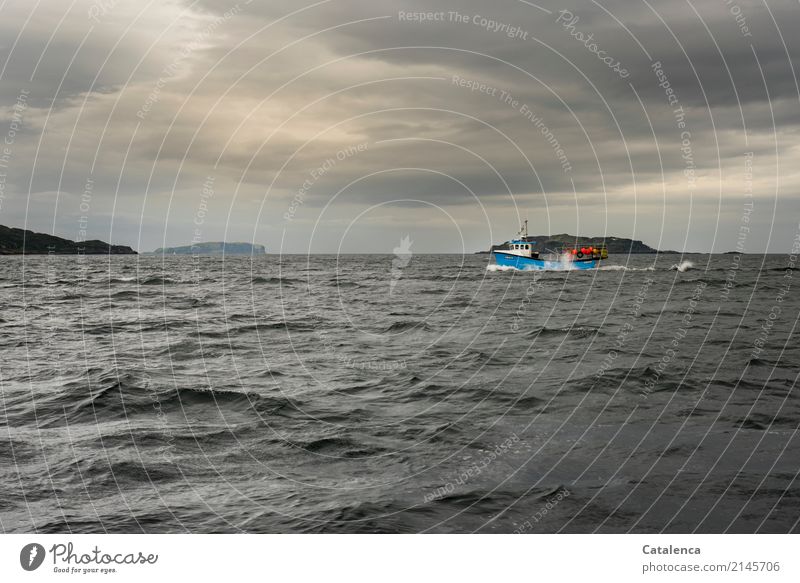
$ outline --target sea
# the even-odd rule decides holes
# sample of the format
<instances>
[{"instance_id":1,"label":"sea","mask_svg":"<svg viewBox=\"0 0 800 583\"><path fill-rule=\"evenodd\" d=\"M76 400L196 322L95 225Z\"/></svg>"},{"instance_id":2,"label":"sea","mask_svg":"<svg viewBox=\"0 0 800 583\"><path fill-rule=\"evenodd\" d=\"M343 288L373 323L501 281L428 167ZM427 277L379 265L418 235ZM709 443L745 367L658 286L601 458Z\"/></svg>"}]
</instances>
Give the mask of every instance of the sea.
<instances>
[{"instance_id":1,"label":"sea","mask_svg":"<svg viewBox=\"0 0 800 583\"><path fill-rule=\"evenodd\" d=\"M10 533L692 533L783 533L800 531L800 416L798 327L800 278L792 255L617 255L593 271L522 272L495 268L489 255L408 255L167 256L28 256L0 258L0 531Z\"/></svg>"}]
</instances>

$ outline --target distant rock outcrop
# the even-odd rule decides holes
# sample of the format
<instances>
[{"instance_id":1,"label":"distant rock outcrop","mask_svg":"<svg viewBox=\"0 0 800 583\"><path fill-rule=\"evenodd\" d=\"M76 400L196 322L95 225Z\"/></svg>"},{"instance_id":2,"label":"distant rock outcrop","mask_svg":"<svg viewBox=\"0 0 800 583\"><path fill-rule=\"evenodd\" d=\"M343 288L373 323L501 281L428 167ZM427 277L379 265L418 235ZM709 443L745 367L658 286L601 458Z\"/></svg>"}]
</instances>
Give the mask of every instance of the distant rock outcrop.
<instances>
[{"instance_id":1,"label":"distant rock outcrop","mask_svg":"<svg viewBox=\"0 0 800 583\"><path fill-rule=\"evenodd\" d=\"M636 254L657 253L661 251L650 247L639 240L634 240L616 237L587 237L565 234L541 235L527 236L525 240L535 244L534 249L543 253L549 250L559 252L566 248L583 247L606 245L609 254ZM492 245L490 252L496 250L508 250L509 241L498 245Z\"/></svg>"},{"instance_id":2,"label":"distant rock outcrop","mask_svg":"<svg viewBox=\"0 0 800 583\"><path fill-rule=\"evenodd\" d=\"M153 254L164 255L264 255L267 251L263 245L240 242L203 242L185 246L161 248L155 250Z\"/></svg>"},{"instance_id":3,"label":"distant rock outcrop","mask_svg":"<svg viewBox=\"0 0 800 583\"><path fill-rule=\"evenodd\" d=\"M67 255L72 254L134 254L138 253L128 246L112 245L99 240L80 241L78 242L51 235L15 228L8 227L0 225L0 255L47 254Z\"/></svg>"}]
</instances>

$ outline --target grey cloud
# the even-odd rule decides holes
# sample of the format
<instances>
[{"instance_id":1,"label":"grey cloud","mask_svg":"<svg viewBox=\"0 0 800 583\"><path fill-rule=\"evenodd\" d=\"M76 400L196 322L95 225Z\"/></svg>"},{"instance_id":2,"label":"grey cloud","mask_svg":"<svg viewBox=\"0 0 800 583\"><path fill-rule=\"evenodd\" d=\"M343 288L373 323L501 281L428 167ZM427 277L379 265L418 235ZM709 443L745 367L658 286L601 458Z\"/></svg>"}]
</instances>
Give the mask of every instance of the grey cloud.
<instances>
[{"instance_id":1,"label":"grey cloud","mask_svg":"<svg viewBox=\"0 0 800 583\"><path fill-rule=\"evenodd\" d=\"M723 185L734 208L740 199L743 152L754 151L758 165L756 188L774 190L776 150L784 186L776 204L789 210L797 164L798 95L792 68L798 53L791 34L800 20L796 3L769 3L789 48L784 49L769 12L759 2L738 1L752 36L745 36L726 2L710 0L634 3L617 0L599 3L628 27L630 34L596 4L541 2L552 14L512 0L491 4L472 0L455 5L441 0L329 2L275 22L303 6L286 0L264 3L205 0L143 12L136 2L120 2L96 24L85 18L91 1L77 6L53 35L66 7L46 1L21 32L31 8L24 2L11 3L0 21L0 45L7 52L19 32L19 43L9 57L0 95L6 128L19 87L30 86L33 97L13 147L14 157L0 222L28 222L47 229L53 222L55 191L62 192L54 223L68 231L75 219L79 197L89 177L94 181L95 229L113 231L122 242L137 243L141 226L144 250L186 238L204 176L214 175L219 189L207 229L219 233L230 210L237 221L227 226L241 239L253 231L256 212L265 203L261 222L271 247L279 236L282 214L312 170L343 148L366 142L368 151L338 163L309 189L289 240L298 246L308 232L307 220L319 213L336 191L354 182L339 199L335 220L321 231L334 244L339 223L366 206L410 197L476 216L483 212L463 186L434 172L392 171L399 167L428 168L456 178L474 191L501 231L514 225L508 188L529 213L546 201L554 210L575 204L574 184L596 230L612 215L617 229L631 213L634 191L638 208L658 208L667 189L671 216L689 215L693 199L707 221L716 222L714 201ZM519 27L527 38L512 38L472 22L407 22L397 19L399 12L456 11ZM575 27L627 68L631 76L622 79L556 21L558 11L567 8L580 19ZM681 128L647 57L631 34L661 65L686 115L687 128ZM681 130L690 131L691 164L699 179L693 190L687 187ZM497 89L493 96L453 84L453 75ZM652 213L637 220L653 229L663 221ZM53 40L31 82L30 75L51 35ZM26 218L28 188L40 197ZM565 173L555 149L561 148L572 169ZM674 234L663 246L679 247L684 234ZM419 234L419 241L435 240L433 229ZM468 150L495 166L504 181ZM413 210L404 207L403 216L412 225ZM711 243L702 231L690 240Z\"/></svg>"}]
</instances>

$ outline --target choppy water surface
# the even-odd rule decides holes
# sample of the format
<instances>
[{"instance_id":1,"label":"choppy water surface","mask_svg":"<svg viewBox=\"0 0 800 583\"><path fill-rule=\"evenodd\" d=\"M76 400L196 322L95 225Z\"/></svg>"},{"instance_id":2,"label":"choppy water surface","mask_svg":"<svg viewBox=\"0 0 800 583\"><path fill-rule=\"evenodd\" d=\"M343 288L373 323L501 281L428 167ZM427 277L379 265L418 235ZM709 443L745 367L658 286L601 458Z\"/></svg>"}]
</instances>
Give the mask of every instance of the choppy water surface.
<instances>
[{"instance_id":1,"label":"choppy water surface","mask_svg":"<svg viewBox=\"0 0 800 583\"><path fill-rule=\"evenodd\" d=\"M384 532L797 531L800 514L797 377L800 365L797 341L799 275L786 269L788 256L689 256L634 256L595 272L509 272L487 269L488 256L415 256L406 267L392 265L393 256L202 257L114 257L8 257L0 259L0 479L0 528L7 532Z\"/></svg>"}]
</instances>

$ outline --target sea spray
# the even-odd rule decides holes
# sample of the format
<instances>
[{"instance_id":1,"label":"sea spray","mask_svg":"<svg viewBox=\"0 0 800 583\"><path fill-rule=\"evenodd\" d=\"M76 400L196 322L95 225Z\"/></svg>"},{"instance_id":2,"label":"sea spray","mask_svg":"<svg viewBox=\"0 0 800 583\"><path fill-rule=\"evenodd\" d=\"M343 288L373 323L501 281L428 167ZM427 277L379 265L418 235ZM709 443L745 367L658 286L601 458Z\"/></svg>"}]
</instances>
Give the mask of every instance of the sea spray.
<instances>
[{"instance_id":1,"label":"sea spray","mask_svg":"<svg viewBox=\"0 0 800 583\"><path fill-rule=\"evenodd\" d=\"M680 272L685 272L693 268L694 268L694 263L690 261L686 260L678 264L673 264L670 268L670 270L674 270Z\"/></svg>"}]
</instances>

